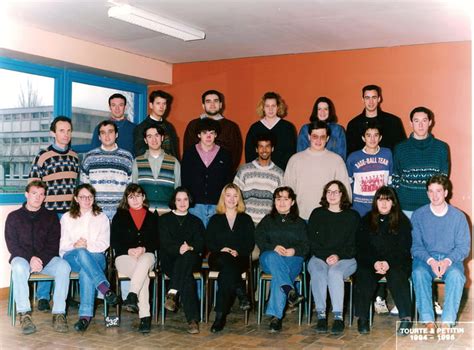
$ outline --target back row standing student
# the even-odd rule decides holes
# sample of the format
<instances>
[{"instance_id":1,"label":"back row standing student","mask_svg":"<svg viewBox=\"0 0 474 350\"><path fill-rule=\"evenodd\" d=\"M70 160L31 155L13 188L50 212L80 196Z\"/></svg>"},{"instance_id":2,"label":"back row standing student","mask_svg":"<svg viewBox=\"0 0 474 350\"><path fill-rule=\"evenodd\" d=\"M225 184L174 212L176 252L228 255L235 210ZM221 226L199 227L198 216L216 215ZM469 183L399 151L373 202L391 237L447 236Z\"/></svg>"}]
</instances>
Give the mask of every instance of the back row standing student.
<instances>
[{"instance_id":1,"label":"back row standing student","mask_svg":"<svg viewBox=\"0 0 474 350\"><path fill-rule=\"evenodd\" d=\"M144 130L151 126L163 128L164 132L164 138L162 144L162 148L167 154L179 159L179 154L178 137L175 128L167 119L172 101L172 96L163 90L157 90L150 93L149 98L149 102L150 114L135 128L134 135L134 150L137 157L145 153L147 149L147 147L143 137Z\"/></svg>"},{"instance_id":2,"label":"back row standing student","mask_svg":"<svg viewBox=\"0 0 474 350\"><path fill-rule=\"evenodd\" d=\"M257 106L257 113L261 119L253 124L251 126L247 134L245 144L245 158L247 163L255 159L255 145L256 139L259 134L271 132L274 136L274 141L272 159L275 164L283 170L285 170L289 159L296 151L296 130L293 124L286 120L282 119L286 114L288 108L280 95L274 92L266 92L262 97Z\"/></svg>"},{"instance_id":3,"label":"back row standing student","mask_svg":"<svg viewBox=\"0 0 474 350\"><path fill-rule=\"evenodd\" d=\"M344 129L341 125L337 124L337 117L335 111L335 107L332 101L326 97L319 97L315 102L309 119L310 123L318 120L326 122L329 125L331 136L326 146L328 150L340 155L343 160L346 160L346 137ZM297 152L303 151L311 145L307 136L309 124L306 124L302 126L298 136Z\"/></svg>"},{"instance_id":4,"label":"back row standing student","mask_svg":"<svg viewBox=\"0 0 474 350\"><path fill-rule=\"evenodd\" d=\"M183 155L182 164L181 181L183 186L189 189L195 200L195 204L194 208L190 208L190 213L198 217L202 220L206 228L210 218L215 212L217 203L221 192L225 185L231 181L232 177L232 162L230 154L222 147L216 144L215 142L221 130L218 122L210 118L204 118L199 120L195 128L199 142L186 150Z\"/></svg>"},{"instance_id":5,"label":"back row standing student","mask_svg":"<svg viewBox=\"0 0 474 350\"><path fill-rule=\"evenodd\" d=\"M238 125L234 122L224 117L222 114L224 107L224 95L220 92L216 90L207 90L201 96L203 112L199 117L190 121L186 128L183 143L183 150L184 152L195 145L200 142L198 135L200 131L198 129L199 121L208 118L217 122L220 130L215 141L216 144L224 148L231 155L231 168L232 176L236 171L239 165L242 153L242 136Z\"/></svg>"},{"instance_id":6,"label":"back row standing student","mask_svg":"<svg viewBox=\"0 0 474 350\"><path fill-rule=\"evenodd\" d=\"M127 119L125 112L127 101L125 96L119 93L115 93L110 96L108 101L111 114L109 120L116 124L120 137L117 142L119 148L127 150L134 156L134 143L133 135L134 137L135 124ZM101 146L101 142L99 138L99 125L97 125L92 134L91 147L93 149Z\"/></svg>"},{"instance_id":7,"label":"back row standing student","mask_svg":"<svg viewBox=\"0 0 474 350\"><path fill-rule=\"evenodd\" d=\"M364 147L364 143L361 138L365 125L371 120L375 120L380 124L384 131L384 137L381 141L380 146L388 148L393 151L395 145L406 139L406 135L400 118L392 114L382 111L379 104L382 102L382 91L380 87L376 85L368 85L363 87L362 92L362 96L365 107L361 114L355 117L348 123L346 135L347 139L347 155Z\"/></svg>"}]
</instances>

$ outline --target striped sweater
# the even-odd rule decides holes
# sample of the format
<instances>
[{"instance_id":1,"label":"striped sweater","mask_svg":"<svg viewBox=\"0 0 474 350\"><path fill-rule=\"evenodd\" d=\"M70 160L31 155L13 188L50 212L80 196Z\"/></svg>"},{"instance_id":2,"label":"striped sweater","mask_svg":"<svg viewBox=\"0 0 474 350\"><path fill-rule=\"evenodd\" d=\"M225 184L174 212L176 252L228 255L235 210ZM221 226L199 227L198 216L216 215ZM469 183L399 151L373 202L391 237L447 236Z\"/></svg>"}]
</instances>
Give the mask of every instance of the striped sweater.
<instances>
[{"instance_id":1,"label":"striped sweater","mask_svg":"<svg viewBox=\"0 0 474 350\"><path fill-rule=\"evenodd\" d=\"M402 210L413 211L430 202L426 193L426 181L436 174L448 175L449 169L448 147L447 144L435 138L430 134L425 140L417 140L411 135L409 139L397 145L394 151L394 165L392 179L392 185L396 190Z\"/></svg>"},{"instance_id":2,"label":"striped sweater","mask_svg":"<svg viewBox=\"0 0 474 350\"><path fill-rule=\"evenodd\" d=\"M77 154L69 148L63 151L58 150L51 145L45 150L41 150L34 160L29 176L29 182L36 180L42 180L47 184L48 188L46 194L45 207L50 210L54 210L59 213L63 213L69 210L77 180L79 171L79 159Z\"/></svg>"},{"instance_id":3,"label":"striped sweater","mask_svg":"<svg viewBox=\"0 0 474 350\"><path fill-rule=\"evenodd\" d=\"M86 154L82 162L80 178L81 183L89 183L97 190L96 199L97 203L110 220L113 218L126 187L132 181L132 173L133 157L131 153L125 149L117 148L111 151L106 151L100 147L92 150Z\"/></svg>"},{"instance_id":4,"label":"striped sweater","mask_svg":"<svg viewBox=\"0 0 474 350\"><path fill-rule=\"evenodd\" d=\"M241 189L246 208L246 213L250 215L255 225L259 223L263 217L271 211L273 200L273 193L276 188L282 186L284 173L285 172L272 162L268 166L262 167L256 159L252 162L242 165L238 170L233 182Z\"/></svg>"}]
</instances>

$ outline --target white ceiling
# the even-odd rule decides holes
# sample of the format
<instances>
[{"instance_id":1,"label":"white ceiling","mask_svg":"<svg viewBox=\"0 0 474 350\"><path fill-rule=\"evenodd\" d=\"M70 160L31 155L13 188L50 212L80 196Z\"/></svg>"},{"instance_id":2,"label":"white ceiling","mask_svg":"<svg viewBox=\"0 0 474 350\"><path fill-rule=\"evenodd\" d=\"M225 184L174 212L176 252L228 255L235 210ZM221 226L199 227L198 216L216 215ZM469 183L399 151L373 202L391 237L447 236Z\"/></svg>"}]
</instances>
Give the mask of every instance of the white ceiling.
<instances>
[{"instance_id":1,"label":"white ceiling","mask_svg":"<svg viewBox=\"0 0 474 350\"><path fill-rule=\"evenodd\" d=\"M252 0L116 0L195 27L206 32L206 40L186 42L107 17L107 9L112 6L107 0L83 1L76 0L46 1L7 0L6 15L13 19L41 29L88 41L171 63L189 62L270 55L341 50L471 40L470 15L468 9L471 0Z\"/></svg>"}]
</instances>

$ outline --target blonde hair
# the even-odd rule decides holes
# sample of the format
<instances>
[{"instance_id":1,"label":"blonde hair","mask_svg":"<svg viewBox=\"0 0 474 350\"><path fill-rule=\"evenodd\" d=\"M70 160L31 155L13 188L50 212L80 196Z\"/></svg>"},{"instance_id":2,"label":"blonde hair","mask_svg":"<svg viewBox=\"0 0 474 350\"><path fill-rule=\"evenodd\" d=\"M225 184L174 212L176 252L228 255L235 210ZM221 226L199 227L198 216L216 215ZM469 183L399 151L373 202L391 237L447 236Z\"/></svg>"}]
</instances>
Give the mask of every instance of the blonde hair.
<instances>
[{"instance_id":1,"label":"blonde hair","mask_svg":"<svg viewBox=\"0 0 474 350\"><path fill-rule=\"evenodd\" d=\"M261 118L265 117L264 107L265 103L265 101L269 99L273 99L276 100L277 105L278 109L277 112L277 116L281 118L285 116L287 111L287 107L284 101L278 93L272 92L266 92L262 97L258 104L256 109L257 115Z\"/></svg>"},{"instance_id":2,"label":"blonde hair","mask_svg":"<svg viewBox=\"0 0 474 350\"><path fill-rule=\"evenodd\" d=\"M224 214L226 213L226 209L224 201L225 196L225 192L229 189L233 189L236 191L238 196L237 213L241 213L245 212L245 206L240 188L235 184L233 183L228 183L230 184L225 185L223 189L219 198L219 200L216 207L216 213L219 214Z\"/></svg>"}]
</instances>

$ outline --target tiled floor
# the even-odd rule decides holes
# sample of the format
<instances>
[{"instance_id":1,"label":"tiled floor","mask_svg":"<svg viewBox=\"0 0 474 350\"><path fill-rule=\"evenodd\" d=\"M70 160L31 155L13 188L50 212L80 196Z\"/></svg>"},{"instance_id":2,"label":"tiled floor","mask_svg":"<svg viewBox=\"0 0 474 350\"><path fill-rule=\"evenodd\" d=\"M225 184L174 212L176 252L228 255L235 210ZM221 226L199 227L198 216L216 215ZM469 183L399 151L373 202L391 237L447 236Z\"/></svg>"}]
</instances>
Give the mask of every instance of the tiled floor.
<instances>
[{"instance_id":1,"label":"tiled floor","mask_svg":"<svg viewBox=\"0 0 474 350\"><path fill-rule=\"evenodd\" d=\"M83 334L75 332L72 327L77 318L77 309L70 310L69 319L70 331L66 334L55 333L51 326L51 315L38 312L33 312L33 319L39 330L33 335L23 336L20 332L18 321L15 329L11 324L6 312L7 301L3 299L0 303L0 349L93 349L97 348L112 349L134 349L157 348L180 349L244 349L248 348L273 349L401 349L474 349L474 332L472 324L460 324L457 330L465 333L455 335L456 341L439 340L448 336L434 334L431 339L415 340L415 335L400 338L395 336L396 317L375 315L373 329L369 335L359 335L355 325L346 328L346 332L342 336L318 335L305 322L302 326L298 326L296 313L289 314L284 321L282 333L274 334L268 333L268 321L266 317L260 327L256 323L256 315L252 313L248 327L244 325L242 312L237 311L229 316L227 328L219 334L212 334L209 330L211 323L201 325L201 333L197 335L188 335L185 331L184 315L181 311L176 314L168 314L165 326L154 324L150 335L143 335L136 332L137 316L124 312L121 326L117 328L105 328L102 315L102 307L98 308L96 317L88 330ZM472 321L472 301L464 301L460 321ZM211 321L215 317L211 312Z\"/></svg>"}]
</instances>

